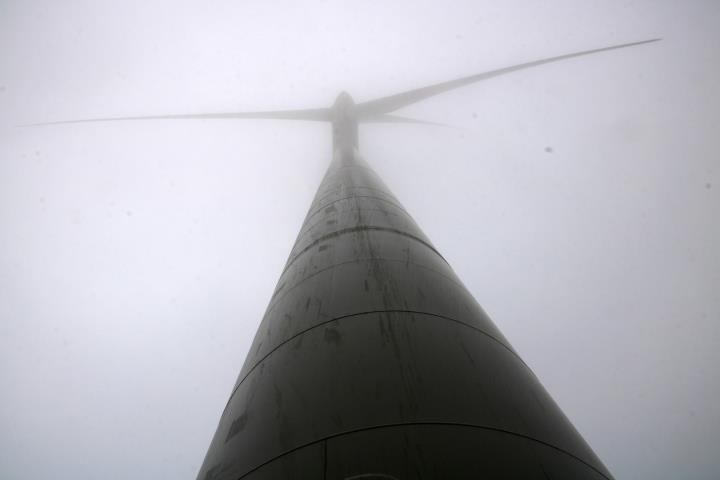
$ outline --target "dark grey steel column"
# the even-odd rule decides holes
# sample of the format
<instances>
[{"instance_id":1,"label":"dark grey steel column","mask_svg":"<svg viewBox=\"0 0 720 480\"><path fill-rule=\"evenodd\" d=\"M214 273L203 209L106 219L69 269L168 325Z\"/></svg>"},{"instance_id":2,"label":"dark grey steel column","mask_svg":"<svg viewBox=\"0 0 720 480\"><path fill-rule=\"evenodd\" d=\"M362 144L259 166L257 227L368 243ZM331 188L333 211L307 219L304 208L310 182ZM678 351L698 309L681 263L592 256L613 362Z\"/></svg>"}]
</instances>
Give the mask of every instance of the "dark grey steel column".
<instances>
[{"instance_id":1,"label":"dark grey steel column","mask_svg":"<svg viewBox=\"0 0 720 480\"><path fill-rule=\"evenodd\" d=\"M198 478L202 480L273 479L442 479L463 478L600 479L612 477L453 272L451 268L373 170L365 162L346 152L332 163L317 192L219 424Z\"/></svg>"}]
</instances>

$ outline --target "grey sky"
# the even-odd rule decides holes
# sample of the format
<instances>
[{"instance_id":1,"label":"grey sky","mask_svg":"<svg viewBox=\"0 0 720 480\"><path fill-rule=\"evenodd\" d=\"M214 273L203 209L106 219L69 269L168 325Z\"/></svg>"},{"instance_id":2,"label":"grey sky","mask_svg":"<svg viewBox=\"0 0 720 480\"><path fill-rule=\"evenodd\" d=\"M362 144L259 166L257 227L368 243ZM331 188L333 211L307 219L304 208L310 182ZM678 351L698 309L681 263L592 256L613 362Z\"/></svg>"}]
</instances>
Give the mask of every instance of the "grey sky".
<instances>
[{"instance_id":1,"label":"grey sky","mask_svg":"<svg viewBox=\"0 0 720 480\"><path fill-rule=\"evenodd\" d=\"M210 2L0 1L0 386L0 476L4 479L193 479L311 199L330 158L330 137L327 125L273 121L157 121L16 129L17 124L88 117L329 106L343 88L359 101L465 75L568 52L657 37L664 41L523 71L437 97L398 113L454 125L459 129L404 125L374 125L360 128L362 153L399 197L617 479L720 478L720 374L720 166L720 3L714 1L398 2Z\"/></svg>"}]
</instances>

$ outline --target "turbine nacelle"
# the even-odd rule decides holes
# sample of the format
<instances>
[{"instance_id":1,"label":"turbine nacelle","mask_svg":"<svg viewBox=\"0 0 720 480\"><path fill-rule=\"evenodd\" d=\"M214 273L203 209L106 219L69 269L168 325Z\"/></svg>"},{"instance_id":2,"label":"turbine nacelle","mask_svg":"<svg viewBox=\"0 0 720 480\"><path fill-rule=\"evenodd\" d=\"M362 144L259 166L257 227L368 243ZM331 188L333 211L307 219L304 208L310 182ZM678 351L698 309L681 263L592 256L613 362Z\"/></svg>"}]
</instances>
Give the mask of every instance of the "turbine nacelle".
<instances>
[{"instance_id":1,"label":"turbine nacelle","mask_svg":"<svg viewBox=\"0 0 720 480\"><path fill-rule=\"evenodd\" d=\"M338 95L332 107L333 113L335 115L354 114L355 108L355 103L351 95L345 91L341 91Z\"/></svg>"},{"instance_id":2,"label":"turbine nacelle","mask_svg":"<svg viewBox=\"0 0 720 480\"><path fill-rule=\"evenodd\" d=\"M358 146L358 121L355 102L347 92L343 91L337 97L331 109L331 117L333 137L333 148L335 157L339 158L343 161L351 161L356 153Z\"/></svg>"}]
</instances>

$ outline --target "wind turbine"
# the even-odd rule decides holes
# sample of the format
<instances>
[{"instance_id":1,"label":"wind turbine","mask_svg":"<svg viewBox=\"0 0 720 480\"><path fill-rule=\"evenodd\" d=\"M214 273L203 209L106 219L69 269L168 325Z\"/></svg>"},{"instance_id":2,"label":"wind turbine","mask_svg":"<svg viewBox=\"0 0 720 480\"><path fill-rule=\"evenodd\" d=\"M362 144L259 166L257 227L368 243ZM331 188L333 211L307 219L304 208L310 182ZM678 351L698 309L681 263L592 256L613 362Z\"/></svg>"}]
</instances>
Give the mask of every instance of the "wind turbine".
<instances>
[{"instance_id":1,"label":"wind turbine","mask_svg":"<svg viewBox=\"0 0 720 480\"><path fill-rule=\"evenodd\" d=\"M321 479L507 478L540 479L611 479L610 473L566 418L531 371L470 294L441 255L388 188L359 154L358 124L365 122L432 123L391 115L395 110L444 92L512 72L570 58L659 41L652 39L558 56L507 67L356 104L347 92L340 93L332 107L289 111L243 112L91 119L44 123L49 124L148 119L277 119L331 122L333 135L333 158L308 212L222 416L198 476L198 480Z\"/></svg>"}]
</instances>

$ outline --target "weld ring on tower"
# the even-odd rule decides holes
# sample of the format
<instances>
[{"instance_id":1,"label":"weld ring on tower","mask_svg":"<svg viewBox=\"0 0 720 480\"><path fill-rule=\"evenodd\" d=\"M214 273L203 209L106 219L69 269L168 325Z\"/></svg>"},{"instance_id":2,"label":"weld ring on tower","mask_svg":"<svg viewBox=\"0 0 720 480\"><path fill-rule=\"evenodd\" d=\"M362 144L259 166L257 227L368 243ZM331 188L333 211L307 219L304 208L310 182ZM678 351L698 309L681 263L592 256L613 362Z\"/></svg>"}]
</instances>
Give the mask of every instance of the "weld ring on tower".
<instances>
[{"instance_id":1,"label":"weld ring on tower","mask_svg":"<svg viewBox=\"0 0 720 480\"><path fill-rule=\"evenodd\" d=\"M414 240L424 245L438 255L445 263L449 265L446 259L428 242L416 236L401 230L386 227L368 226L358 226L339 230L325 235L317 239L308 245L293 257L289 260L282 272L281 275L285 273L290 266L302 255L312 248L316 246L323 241L341 236L347 234L360 231L380 231L394 233Z\"/></svg>"}]
</instances>

